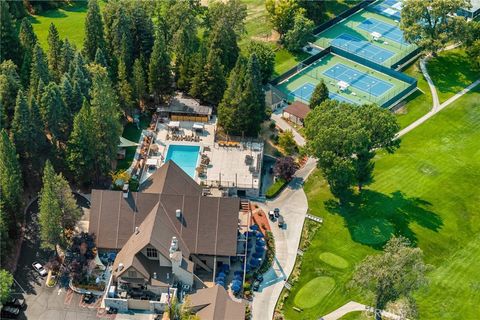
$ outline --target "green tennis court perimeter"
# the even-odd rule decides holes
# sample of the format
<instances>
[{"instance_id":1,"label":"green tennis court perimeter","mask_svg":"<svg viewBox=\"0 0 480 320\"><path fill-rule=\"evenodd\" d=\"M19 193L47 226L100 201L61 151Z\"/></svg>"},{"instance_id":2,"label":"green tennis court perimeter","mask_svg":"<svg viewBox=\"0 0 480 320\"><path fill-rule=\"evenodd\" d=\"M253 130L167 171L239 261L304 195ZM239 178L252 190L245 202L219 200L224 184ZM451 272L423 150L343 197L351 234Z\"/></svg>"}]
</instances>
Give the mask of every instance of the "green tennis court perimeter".
<instances>
[{"instance_id":1,"label":"green tennis court perimeter","mask_svg":"<svg viewBox=\"0 0 480 320\"><path fill-rule=\"evenodd\" d=\"M332 99L358 104L375 103L381 106L396 95L409 86L409 84L400 80L357 63L334 54L330 53L277 85L277 88L283 92L290 101L297 100L302 101L308 104L313 88L323 79L329 90ZM341 80L348 82L350 86L344 91L339 90L338 82ZM367 80L371 83L375 80L375 85L370 88L366 84ZM335 74L331 71L340 66L341 71ZM355 70L356 74L349 74L350 70Z\"/></svg>"},{"instance_id":2,"label":"green tennis court perimeter","mask_svg":"<svg viewBox=\"0 0 480 320\"><path fill-rule=\"evenodd\" d=\"M402 34L398 26L398 21L364 9L322 32L316 35L316 39L315 44L320 47L325 48L331 45L335 46L371 61L389 67L399 61L417 48L415 45L406 43L401 39L392 36L393 34L398 35ZM383 35L379 40L373 41L371 31L377 31ZM375 25L367 28L369 22L374 22L380 27L376 30ZM389 31L385 35L385 30Z\"/></svg>"}]
</instances>

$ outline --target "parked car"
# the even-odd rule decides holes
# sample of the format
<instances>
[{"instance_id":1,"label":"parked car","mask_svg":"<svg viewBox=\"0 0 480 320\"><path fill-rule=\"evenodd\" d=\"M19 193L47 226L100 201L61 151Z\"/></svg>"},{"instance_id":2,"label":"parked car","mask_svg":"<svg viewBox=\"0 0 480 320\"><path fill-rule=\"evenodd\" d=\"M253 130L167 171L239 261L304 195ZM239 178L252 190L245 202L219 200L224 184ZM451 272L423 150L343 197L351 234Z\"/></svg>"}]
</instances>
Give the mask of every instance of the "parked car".
<instances>
[{"instance_id":1,"label":"parked car","mask_svg":"<svg viewBox=\"0 0 480 320\"><path fill-rule=\"evenodd\" d=\"M269 211L268 215L271 221L275 221L275 215L273 211Z\"/></svg>"},{"instance_id":2,"label":"parked car","mask_svg":"<svg viewBox=\"0 0 480 320\"><path fill-rule=\"evenodd\" d=\"M252 290L256 292L259 291L260 284L261 282L257 280L255 280L252 285Z\"/></svg>"},{"instance_id":3,"label":"parked car","mask_svg":"<svg viewBox=\"0 0 480 320\"><path fill-rule=\"evenodd\" d=\"M89 304L95 301L95 297L92 293L88 292L85 294L84 294L83 298L83 302L87 304Z\"/></svg>"},{"instance_id":4,"label":"parked car","mask_svg":"<svg viewBox=\"0 0 480 320\"><path fill-rule=\"evenodd\" d=\"M283 216L279 216L278 219L278 224L279 228L283 229L285 226L285 222Z\"/></svg>"},{"instance_id":5,"label":"parked car","mask_svg":"<svg viewBox=\"0 0 480 320\"><path fill-rule=\"evenodd\" d=\"M45 269L40 263L36 262L35 261L32 265L32 266L34 269L36 271L43 277L47 275L47 271Z\"/></svg>"},{"instance_id":6,"label":"parked car","mask_svg":"<svg viewBox=\"0 0 480 320\"><path fill-rule=\"evenodd\" d=\"M277 218L280 216L280 209L279 208L276 208L272 211L274 211L274 215L276 219Z\"/></svg>"},{"instance_id":7,"label":"parked car","mask_svg":"<svg viewBox=\"0 0 480 320\"><path fill-rule=\"evenodd\" d=\"M4 305L16 308L23 309L25 306L25 299L19 298L9 298L5 303Z\"/></svg>"},{"instance_id":8,"label":"parked car","mask_svg":"<svg viewBox=\"0 0 480 320\"><path fill-rule=\"evenodd\" d=\"M1 316L0 314L1 319L15 319L19 316L20 310L19 308L8 306L4 306L1 311Z\"/></svg>"}]
</instances>

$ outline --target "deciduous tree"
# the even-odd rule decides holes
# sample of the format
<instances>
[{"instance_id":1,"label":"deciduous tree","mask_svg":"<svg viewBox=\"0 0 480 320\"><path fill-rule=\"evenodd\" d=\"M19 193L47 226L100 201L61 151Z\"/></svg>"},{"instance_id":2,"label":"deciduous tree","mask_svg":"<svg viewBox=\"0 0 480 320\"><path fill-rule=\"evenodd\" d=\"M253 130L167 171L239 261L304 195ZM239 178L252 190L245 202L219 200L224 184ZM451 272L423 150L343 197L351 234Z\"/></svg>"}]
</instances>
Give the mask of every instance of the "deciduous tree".
<instances>
[{"instance_id":1,"label":"deciduous tree","mask_svg":"<svg viewBox=\"0 0 480 320\"><path fill-rule=\"evenodd\" d=\"M450 42L458 39L458 32L463 26L465 22L464 18L456 15L459 9L470 6L470 0L433 0L429 1L407 0L403 2L401 14L403 15L399 26L403 32L405 40L410 43L415 43L428 53L436 54Z\"/></svg>"},{"instance_id":2,"label":"deciduous tree","mask_svg":"<svg viewBox=\"0 0 480 320\"><path fill-rule=\"evenodd\" d=\"M275 176L279 177L285 180L286 181L291 181L294 175L298 168L298 165L293 158L288 156L289 157L282 157L277 159L276 161L273 169Z\"/></svg>"},{"instance_id":3,"label":"deciduous tree","mask_svg":"<svg viewBox=\"0 0 480 320\"><path fill-rule=\"evenodd\" d=\"M5 303L10 296L11 286L12 288L13 282L13 275L8 271L4 269L0 269L0 303Z\"/></svg>"},{"instance_id":4,"label":"deciduous tree","mask_svg":"<svg viewBox=\"0 0 480 320\"><path fill-rule=\"evenodd\" d=\"M303 10L298 10L295 15L293 25L291 29L286 32L283 42L287 50L294 52L299 51L313 38L313 33L314 23L303 15Z\"/></svg>"},{"instance_id":5,"label":"deciduous tree","mask_svg":"<svg viewBox=\"0 0 480 320\"><path fill-rule=\"evenodd\" d=\"M288 31L293 28L296 13L300 8L296 0L266 0L265 3L267 14L268 19L274 30L280 34L280 40L283 40L283 38Z\"/></svg>"},{"instance_id":6,"label":"deciduous tree","mask_svg":"<svg viewBox=\"0 0 480 320\"><path fill-rule=\"evenodd\" d=\"M287 130L282 133L279 134L279 138L278 142L280 146L284 149L287 155L292 155L297 149L297 145L294 138L293 132L291 130Z\"/></svg>"},{"instance_id":7,"label":"deciduous tree","mask_svg":"<svg viewBox=\"0 0 480 320\"><path fill-rule=\"evenodd\" d=\"M394 137L399 128L395 116L388 111L374 105L368 105L356 106L332 100L327 100L310 112L305 121L305 133L307 137L307 152L318 159L317 165L321 168L324 175L330 186L332 193L343 201L348 194L351 186L357 183L359 190L371 181L374 164L372 160L377 149L384 149L388 152L393 152L399 147L400 141Z\"/></svg>"},{"instance_id":8,"label":"deciduous tree","mask_svg":"<svg viewBox=\"0 0 480 320\"><path fill-rule=\"evenodd\" d=\"M420 288L426 286L427 282L425 275L427 268L423 260L423 253L421 249L411 247L409 240L403 237L393 237L386 243L383 254L371 255L366 257L360 264L356 266L354 275L352 281L353 285L374 294L375 298L375 309L383 310L389 302L396 301L401 298L406 298L413 299L412 293ZM381 319L381 315L377 314L375 319Z\"/></svg>"},{"instance_id":9,"label":"deciduous tree","mask_svg":"<svg viewBox=\"0 0 480 320\"><path fill-rule=\"evenodd\" d=\"M254 53L257 57L260 68L262 79L263 84L267 83L272 75L274 70L275 56L274 52L270 46L262 42L256 41L251 41L248 45L246 49L247 54L250 55Z\"/></svg>"}]
</instances>

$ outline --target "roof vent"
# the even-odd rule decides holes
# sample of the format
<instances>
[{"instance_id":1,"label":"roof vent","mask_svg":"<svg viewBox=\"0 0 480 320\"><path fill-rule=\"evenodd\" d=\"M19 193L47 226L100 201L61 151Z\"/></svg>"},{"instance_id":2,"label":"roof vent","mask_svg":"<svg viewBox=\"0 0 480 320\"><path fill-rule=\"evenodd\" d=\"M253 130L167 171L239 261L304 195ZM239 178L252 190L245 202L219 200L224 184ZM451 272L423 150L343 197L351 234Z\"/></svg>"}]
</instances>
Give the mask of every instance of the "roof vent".
<instances>
[{"instance_id":1,"label":"roof vent","mask_svg":"<svg viewBox=\"0 0 480 320\"><path fill-rule=\"evenodd\" d=\"M135 234L138 234L140 232L139 227L135 227Z\"/></svg>"},{"instance_id":2,"label":"roof vent","mask_svg":"<svg viewBox=\"0 0 480 320\"><path fill-rule=\"evenodd\" d=\"M124 266L124 264L123 263L119 263L118 267L118 271L119 271L123 270Z\"/></svg>"},{"instance_id":3,"label":"roof vent","mask_svg":"<svg viewBox=\"0 0 480 320\"><path fill-rule=\"evenodd\" d=\"M177 209L176 212L176 218L179 219L181 218L182 214L182 213L181 209Z\"/></svg>"},{"instance_id":4,"label":"roof vent","mask_svg":"<svg viewBox=\"0 0 480 320\"><path fill-rule=\"evenodd\" d=\"M157 279L157 274L155 271L153 274L153 279Z\"/></svg>"}]
</instances>

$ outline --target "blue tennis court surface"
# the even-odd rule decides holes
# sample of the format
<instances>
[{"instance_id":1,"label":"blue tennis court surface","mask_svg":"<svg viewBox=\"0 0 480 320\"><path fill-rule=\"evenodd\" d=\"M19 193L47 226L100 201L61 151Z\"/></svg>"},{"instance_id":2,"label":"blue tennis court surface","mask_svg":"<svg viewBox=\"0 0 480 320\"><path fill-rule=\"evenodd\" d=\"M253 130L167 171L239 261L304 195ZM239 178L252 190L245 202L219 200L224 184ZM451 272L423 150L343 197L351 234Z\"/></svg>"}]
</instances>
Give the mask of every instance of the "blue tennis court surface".
<instances>
[{"instance_id":1,"label":"blue tennis court surface","mask_svg":"<svg viewBox=\"0 0 480 320\"><path fill-rule=\"evenodd\" d=\"M388 83L370 75L363 73L351 68L344 65L340 63L341 64L337 64L324 72L323 74L338 81L345 81L350 85L362 91L373 95L374 96L380 96L393 87L393 84Z\"/></svg>"},{"instance_id":2,"label":"blue tennis court surface","mask_svg":"<svg viewBox=\"0 0 480 320\"><path fill-rule=\"evenodd\" d=\"M345 33L332 40L331 45L338 47L347 51L355 54L369 60L382 64L387 60L395 54L391 51L384 49L372 44L368 41L362 40L352 35Z\"/></svg>"},{"instance_id":3,"label":"blue tennis court surface","mask_svg":"<svg viewBox=\"0 0 480 320\"><path fill-rule=\"evenodd\" d=\"M356 103L338 94L331 92L329 92L329 98L333 100L338 100L336 101L344 102L352 104L356 104Z\"/></svg>"},{"instance_id":4,"label":"blue tennis court surface","mask_svg":"<svg viewBox=\"0 0 480 320\"><path fill-rule=\"evenodd\" d=\"M380 21L376 19L371 18L366 20L365 20L359 24L359 28L360 28L369 32L378 32L384 37L401 44L406 44L403 38L403 32L396 26Z\"/></svg>"},{"instance_id":5,"label":"blue tennis court surface","mask_svg":"<svg viewBox=\"0 0 480 320\"><path fill-rule=\"evenodd\" d=\"M393 0L386 0L378 4L369 6L368 8L378 13L391 18L399 21L401 18L401 13L402 3L401 1Z\"/></svg>"},{"instance_id":6,"label":"blue tennis court surface","mask_svg":"<svg viewBox=\"0 0 480 320\"><path fill-rule=\"evenodd\" d=\"M312 95L316 86L311 83L305 83L305 84L299 87L293 91L292 92L293 95L307 102L309 102Z\"/></svg>"}]
</instances>

